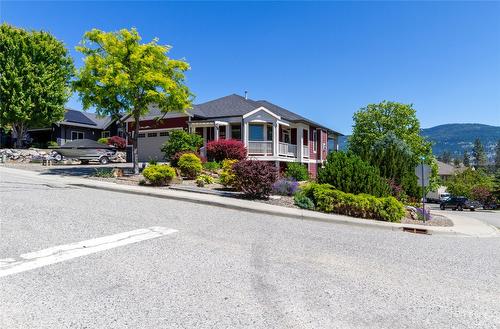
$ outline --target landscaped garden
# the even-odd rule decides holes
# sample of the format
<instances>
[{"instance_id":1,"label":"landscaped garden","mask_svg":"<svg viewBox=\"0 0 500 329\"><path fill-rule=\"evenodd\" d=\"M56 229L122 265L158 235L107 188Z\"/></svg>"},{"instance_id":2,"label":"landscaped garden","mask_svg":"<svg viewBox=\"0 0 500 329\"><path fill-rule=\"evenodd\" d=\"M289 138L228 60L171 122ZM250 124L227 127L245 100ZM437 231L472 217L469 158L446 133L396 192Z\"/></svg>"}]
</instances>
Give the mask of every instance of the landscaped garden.
<instances>
[{"instance_id":1,"label":"landscaped garden","mask_svg":"<svg viewBox=\"0 0 500 329\"><path fill-rule=\"evenodd\" d=\"M203 142L199 136L180 130L173 133L163 147L167 161L163 164L152 161L142 170L142 178L134 178L132 182L147 186L177 189L201 193L209 193L258 201L270 204L382 221L395 222L421 223L425 219L432 225L451 225L442 219L432 222L430 214L416 207L411 207L411 202L402 189L380 174L379 169L351 152L331 152L325 163L319 170L316 178L311 178L305 165L291 162L280 172L274 162L259 161L247 159L245 146L242 142L235 140L221 140L209 142L206 146L206 157L201 156L198 151ZM98 178L103 180L106 176L101 173ZM114 177L110 171L107 178Z\"/></svg>"}]
</instances>

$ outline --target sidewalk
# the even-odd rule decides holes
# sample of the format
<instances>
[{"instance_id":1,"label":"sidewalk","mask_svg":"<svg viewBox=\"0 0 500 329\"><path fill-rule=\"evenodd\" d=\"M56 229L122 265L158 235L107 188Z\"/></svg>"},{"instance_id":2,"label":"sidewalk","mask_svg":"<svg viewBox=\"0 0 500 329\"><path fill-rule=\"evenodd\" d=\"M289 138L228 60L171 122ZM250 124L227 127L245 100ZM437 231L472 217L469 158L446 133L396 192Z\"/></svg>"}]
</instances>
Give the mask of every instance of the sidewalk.
<instances>
[{"instance_id":1,"label":"sidewalk","mask_svg":"<svg viewBox=\"0 0 500 329\"><path fill-rule=\"evenodd\" d=\"M397 231L410 230L417 230L422 233L475 237L491 237L500 236L497 229L478 220L468 220L452 218L454 227L440 227L394 223L355 218L341 215L329 214L306 210L283 207L257 202L214 195L167 189L161 189L149 187L124 185L77 177L46 175L36 172L11 168L0 166L0 181L5 179L5 175L12 174L45 180L49 182L110 191L163 198L192 202L238 210L299 219L367 227Z\"/></svg>"}]
</instances>

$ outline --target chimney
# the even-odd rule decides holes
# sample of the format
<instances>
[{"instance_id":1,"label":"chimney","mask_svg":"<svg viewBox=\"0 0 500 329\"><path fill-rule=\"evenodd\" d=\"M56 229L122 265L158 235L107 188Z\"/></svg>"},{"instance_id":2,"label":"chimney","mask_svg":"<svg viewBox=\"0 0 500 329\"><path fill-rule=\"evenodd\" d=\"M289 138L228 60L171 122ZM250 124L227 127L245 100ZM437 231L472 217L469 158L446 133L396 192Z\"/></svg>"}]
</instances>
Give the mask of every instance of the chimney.
<instances>
[{"instance_id":1,"label":"chimney","mask_svg":"<svg viewBox=\"0 0 500 329\"><path fill-rule=\"evenodd\" d=\"M248 91L243 92L245 93L245 99L248 99Z\"/></svg>"}]
</instances>

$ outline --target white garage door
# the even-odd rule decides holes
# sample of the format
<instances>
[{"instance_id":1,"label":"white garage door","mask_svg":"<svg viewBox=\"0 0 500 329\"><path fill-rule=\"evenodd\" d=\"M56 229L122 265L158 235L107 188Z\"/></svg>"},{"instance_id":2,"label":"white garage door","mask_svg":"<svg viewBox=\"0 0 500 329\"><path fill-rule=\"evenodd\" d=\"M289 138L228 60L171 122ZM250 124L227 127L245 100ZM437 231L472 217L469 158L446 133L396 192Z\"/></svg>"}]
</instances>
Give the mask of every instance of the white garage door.
<instances>
[{"instance_id":1,"label":"white garage door","mask_svg":"<svg viewBox=\"0 0 500 329\"><path fill-rule=\"evenodd\" d=\"M145 132L140 132L138 140L138 156L140 162L147 162L151 160L164 161L164 155L161 149L162 145L168 140L169 133L166 129L165 131Z\"/></svg>"}]
</instances>

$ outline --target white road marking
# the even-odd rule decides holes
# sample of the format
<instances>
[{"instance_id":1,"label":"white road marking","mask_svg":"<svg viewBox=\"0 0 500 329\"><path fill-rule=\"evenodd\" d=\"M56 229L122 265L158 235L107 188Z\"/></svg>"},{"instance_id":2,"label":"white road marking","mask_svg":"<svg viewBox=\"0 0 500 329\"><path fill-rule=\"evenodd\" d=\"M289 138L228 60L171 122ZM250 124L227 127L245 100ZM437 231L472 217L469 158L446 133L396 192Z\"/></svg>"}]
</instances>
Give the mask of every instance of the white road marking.
<instances>
[{"instance_id":1,"label":"white road marking","mask_svg":"<svg viewBox=\"0 0 500 329\"><path fill-rule=\"evenodd\" d=\"M0 260L0 277L2 277L26 271L61 262L67 260L118 247L163 236L177 232L177 230L163 227L151 227L149 228L141 229L74 243L57 246L41 250L20 255L20 259L9 258Z\"/></svg>"}]
</instances>

